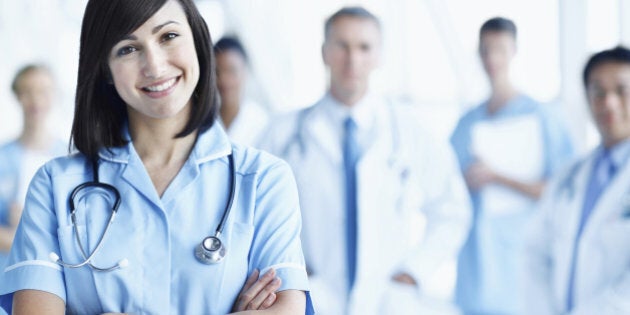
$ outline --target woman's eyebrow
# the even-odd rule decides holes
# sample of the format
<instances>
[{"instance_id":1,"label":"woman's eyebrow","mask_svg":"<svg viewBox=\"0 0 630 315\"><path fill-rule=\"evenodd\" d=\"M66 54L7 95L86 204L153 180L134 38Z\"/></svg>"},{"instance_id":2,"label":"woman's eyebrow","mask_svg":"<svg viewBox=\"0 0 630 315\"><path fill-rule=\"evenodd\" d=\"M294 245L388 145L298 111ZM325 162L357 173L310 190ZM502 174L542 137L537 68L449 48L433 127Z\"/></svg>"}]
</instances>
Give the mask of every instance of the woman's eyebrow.
<instances>
[{"instance_id":1,"label":"woman's eyebrow","mask_svg":"<svg viewBox=\"0 0 630 315\"><path fill-rule=\"evenodd\" d=\"M157 26L152 29L152 34L154 34L156 33L165 26L171 24L178 24L179 26L180 22L170 20L166 22Z\"/></svg>"},{"instance_id":2,"label":"woman's eyebrow","mask_svg":"<svg viewBox=\"0 0 630 315\"><path fill-rule=\"evenodd\" d=\"M176 21L168 21L164 23L156 26L152 29L152 34L156 34L158 32L164 27L170 24L177 24L179 25L180 23ZM134 35L130 34L125 36L120 40L137 40L137 37Z\"/></svg>"}]
</instances>

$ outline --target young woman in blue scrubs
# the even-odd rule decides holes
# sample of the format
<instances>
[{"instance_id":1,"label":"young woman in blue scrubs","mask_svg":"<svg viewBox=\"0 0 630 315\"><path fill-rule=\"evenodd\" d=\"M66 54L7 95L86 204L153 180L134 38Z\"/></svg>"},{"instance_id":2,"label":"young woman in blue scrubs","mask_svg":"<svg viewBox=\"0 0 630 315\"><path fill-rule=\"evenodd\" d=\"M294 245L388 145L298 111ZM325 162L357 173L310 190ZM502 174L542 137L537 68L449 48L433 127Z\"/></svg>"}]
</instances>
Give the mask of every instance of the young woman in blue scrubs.
<instances>
[{"instance_id":1,"label":"young woman in blue scrubs","mask_svg":"<svg viewBox=\"0 0 630 315\"><path fill-rule=\"evenodd\" d=\"M244 312L278 314L300 314L306 312L308 284L300 242L301 221L296 186L289 167L281 160L256 150L232 145L219 125L215 124L216 98L212 45L205 23L191 0L89 0L82 27L77 92L72 138L79 153L50 161L37 172L29 188L24 210L7 266L0 275L0 306L15 314L99 314L103 313L182 314L225 314L256 302L245 293L247 303L233 309L240 292L248 274L273 269L282 283L270 308ZM196 259L195 250L204 238L215 233L230 198L232 173L235 180L232 208L220 237L228 251L220 263L206 264ZM113 221L109 221L116 201L116 193L110 188L89 187L72 194L76 186L92 181L110 185L120 193L120 205ZM69 264L87 263L80 267L64 265ZM76 207L75 215L70 215L70 207Z\"/></svg>"}]
</instances>

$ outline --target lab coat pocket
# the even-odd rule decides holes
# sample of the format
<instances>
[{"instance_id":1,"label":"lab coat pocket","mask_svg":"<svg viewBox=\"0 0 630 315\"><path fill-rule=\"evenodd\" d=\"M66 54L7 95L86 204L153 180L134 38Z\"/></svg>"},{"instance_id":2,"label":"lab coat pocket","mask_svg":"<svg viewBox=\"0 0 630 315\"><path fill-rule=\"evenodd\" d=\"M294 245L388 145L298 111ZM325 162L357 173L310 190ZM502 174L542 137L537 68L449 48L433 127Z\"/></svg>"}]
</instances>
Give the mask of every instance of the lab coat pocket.
<instances>
[{"instance_id":1,"label":"lab coat pocket","mask_svg":"<svg viewBox=\"0 0 630 315\"><path fill-rule=\"evenodd\" d=\"M602 228L599 247L604 250L604 256L603 261L606 261L606 270L625 270L630 262L630 252L622 250L620 250L630 248L630 238L627 236L630 235L630 219L622 219L620 218L612 222L606 227Z\"/></svg>"},{"instance_id":2,"label":"lab coat pocket","mask_svg":"<svg viewBox=\"0 0 630 315\"><path fill-rule=\"evenodd\" d=\"M386 290L384 292L380 306L381 310L377 314L398 314L402 315L411 314L418 314L420 306L419 302L419 292L417 286L390 281L387 286Z\"/></svg>"},{"instance_id":3,"label":"lab coat pocket","mask_svg":"<svg viewBox=\"0 0 630 315\"><path fill-rule=\"evenodd\" d=\"M389 314L414 315L418 314L429 315L460 315L459 311L454 305L443 299L422 295L419 289L415 286L391 281L383 296L380 312L377 314Z\"/></svg>"}]
</instances>

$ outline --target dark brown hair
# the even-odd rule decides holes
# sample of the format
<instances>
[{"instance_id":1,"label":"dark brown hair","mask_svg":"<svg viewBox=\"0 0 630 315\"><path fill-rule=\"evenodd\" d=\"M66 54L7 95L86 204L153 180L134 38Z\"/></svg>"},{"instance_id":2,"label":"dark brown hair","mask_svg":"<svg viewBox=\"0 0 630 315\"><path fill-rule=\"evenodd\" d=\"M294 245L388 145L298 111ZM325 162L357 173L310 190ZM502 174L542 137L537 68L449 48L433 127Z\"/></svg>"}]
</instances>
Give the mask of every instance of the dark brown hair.
<instances>
[{"instance_id":1,"label":"dark brown hair","mask_svg":"<svg viewBox=\"0 0 630 315\"><path fill-rule=\"evenodd\" d=\"M606 50L601 51L594 54L589 58L584 68L582 77L584 86L588 87L591 71L592 73L593 69L602 64L611 62L616 63L621 63L630 64L630 51L625 47L620 45L616 47Z\"/></svg>"},{"instance_id":2,"label":"dark brown hair","mask_svg":"<svg viewBox=\"0 0 630 315\"><path fill-rule=\"evenodd\" d=\"M87 5L82 24L80 43L79 66L76 93L74 118L71 135L74 146L82 153L92 159L97 159L99 149L121 146L128 142L123 136L122 130L127 121L126 105L110 82L111 76L108 64L108 57L113 46L144 23L165 4L168 0L90 0ZM175 137L183 137L198 129L202 131L211 127L215 118L217 105L216 84L214 73L214 59L211 40L207 26L192 0L177 0L183 8L192 31L200 69L199 81L192 95L192 107L187 125Z\"/></svg>"},{"instance_id":3,"label":"dark brown hair","mask_svg":"<svg viewBox=\"0 0 630 315\"><path fill-rule=\"evenodd\" d=\"M480 29L479 34L480 38L485 32L504 32L510 34L515 40L517 37L517 29L515 24L512 20L502 17L494 17L484 22Z\"/></svg>"}]
</instances>

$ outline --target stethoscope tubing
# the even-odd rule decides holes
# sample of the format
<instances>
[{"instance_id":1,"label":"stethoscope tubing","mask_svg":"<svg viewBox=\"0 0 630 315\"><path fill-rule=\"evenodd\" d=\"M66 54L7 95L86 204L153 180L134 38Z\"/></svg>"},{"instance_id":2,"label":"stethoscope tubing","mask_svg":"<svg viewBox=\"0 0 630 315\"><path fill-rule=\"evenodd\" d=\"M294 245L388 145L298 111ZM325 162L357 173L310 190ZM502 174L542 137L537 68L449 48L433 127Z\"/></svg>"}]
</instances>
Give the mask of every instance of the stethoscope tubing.
<instances>
[{"instance_id":1,"label":"stethoscope tubing","mask_svg":"<svg viewBox=\"0 0 630 315\"><path fill-rule=\"evenodd\" d=\"M121 195L117 188L110 184L99 182L98 169L98 159L92 160L93 176L93 181L81 184L74 188L71 193L69 202L71 219L77 244L84 260L80 263L72 264L65 262L55 253L51 253L50 259L60 265L69 268L79 268L87 265L95 271L104 272L112 271L116 269L124 268L128 263L127 259L123 259L113 266L106 268L97 267L92 263L92 259L101 248L103 244L105 237L113 222L121 202ZM109 219L98 241L96 246L88 256L82 243L76 217L76 209L74 201L80 191L89 187L97 187L108 191L114 194L115 199ZM216 252L221 254L219 256L214 251L212 255L199 255L195 254L199 261L206 264L217 263L224 259L226 251L219 237L222 233L230 213L235 195L236 189L236 174L232 152L228 156L228 162L230 171L230 188L228 201L220 222L216 229L214 238L218 240L220 247ZM198 248L204 244L203 240Z\"/></svg>"}]
</instances>

